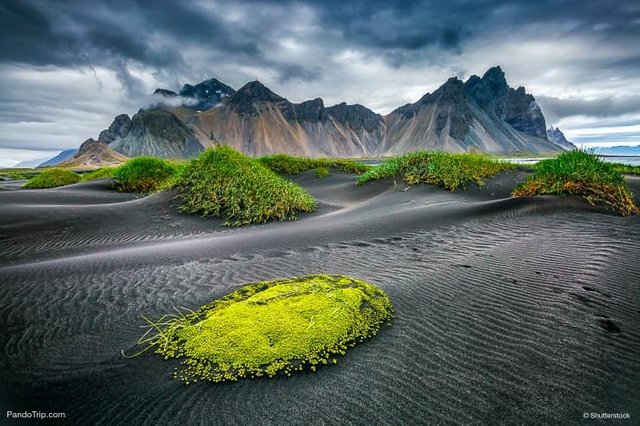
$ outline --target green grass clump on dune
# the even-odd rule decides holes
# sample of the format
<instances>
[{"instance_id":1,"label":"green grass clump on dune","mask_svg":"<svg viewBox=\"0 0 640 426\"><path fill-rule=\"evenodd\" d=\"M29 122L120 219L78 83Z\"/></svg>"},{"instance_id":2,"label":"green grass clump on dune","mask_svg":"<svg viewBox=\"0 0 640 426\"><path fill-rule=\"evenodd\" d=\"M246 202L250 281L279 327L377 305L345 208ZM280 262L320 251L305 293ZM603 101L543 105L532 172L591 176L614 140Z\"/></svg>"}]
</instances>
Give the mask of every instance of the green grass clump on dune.
<instances>
[{"instance_id":1,"label":"green grass clump on dune","mask_svg":"<svg viewBox=\"0 0 640 426\"><path fill-rule=\"evenodd\" d=\"M285 154L278 154L257 158L261 163L274 172L292 175L300 174L305 171L320 168L334 168L347 173L361 174L366 172L372 168L364 163L351 160L322 158L320 159L290 156Z\"/></svg>"},{"instance_id":2,"label":"green grass clump on dune","mask_svg":"<svg viewBox=\"0 0 640 426\"><path fill-rule=\"evenodd\" d=\"M495 160L480 154L459 154L431 151L416 151L390 159L372 169L358 178L356 183L360 185L373 180L400 177L409 185L414 185L420 183L432 184L453 191L463 187L470 181L482 187L486 178L491 177L501 172L517 169L516 164Z\"/></svg>"},{"instance_id":3,"label":"green grass clump on dune","mask_svg":"<svg viewBox=\"0 0 640 426\"><path fill-rule=\"evenodd\" d=\"M614 164L605 162L592 153L578 150L563 153L554 159L540 161L537 165L534 174L525 182L516 187L513 192L513 196L552 195L580 195L593 206L598 205L617 212L624 216L638 213L633 197L626 182Z\"/></svg>"},{"instance_id":4,"label":"green grass clump on dune","mask_svg":"<svg viewBox=\"0 0 640 426\"><path fill-rule=\"evenodd\" d=\"M51 188L74 184L80 182L81 177L77 174L68 170L56 168L46 170L35 176L29 179L23 187L29 189L36 189Z\"/></svg>"},{"instance_id":5,"label":"green grass clump on dune","mask_svg":"<svg viewBox=\"0 0 640 426\"><path fill-rule=\"evenodd\" d=\"M257 223L263 223L269 220L295 220L297 212L308 212L314 210L316 206L315 200L306 190L274 173L257 160L250 158L227 146L220 146L214 149L208 149L186 165L179 177L177 185L182 201L181 209L186 212L200 214L204 216L214 215L224 218L226 225L236 226Z\"/></svg>"},{"instance_id":6,"label":"green grass clump on dune","mask_svg":"<svg viewBox=\"0 0 640 426\"><path fill-rule=\"evenodd\" d=\"M86 173L81 176L81 181L85 182L88 181L100 179L113 178L115 170L118 168L116 167L103 167Z\"/></svg>"},{"instance_id":7,"label":"green grass clump on dune","mask_svg":"<svg viewBox=\"0 0 640 426\"><path fill-rule=\"evenodd\" d=\"M0 169L0 180L16 180L29 179L39 174L43 171L42 169L20 168L8 168L6 169Z\"/></svg>"},{"instance_id":8,"label":"green grass clump on dune","mask_svg":"<svg viewBox=\"0 0 640 426\"><path fill-rule=\"evenodd\" d=\"M147 193L159 190L165 188L167 182L175 178L178 171L178 166L169 161L154 157L146 157L137 157L116 168L113 172L114 185L117 190L123 192Z\"/></svg>"},{"instance_id":9,"label":"green grass clump on dune","mask_svg":"<svg viewBox=\"0 0 640 426\"><path fill-rule=\"evenodd\" d=\"M330 172L328 168L326 167L317 167L315 170L315 176L321 179L323 179L329 176L330 176Z\"/></svg>"},{"instance_id":10,"label":"green grass clump on dune","mask_svg":"<svg viewBox=\"0 0 640 426\"><path fill-rule=\"evenodd\" d=\"M312 275L300 277L249 284L190 313L167 315L154 322L146 319L151 328L138 342L147 349L154 348L156 353L167 359L176 358L182 360L182 367L176 370L174 377L187 383L202 380L215 382L234 381L246 377L271 377L279 373L287 375L308 368L312 371L325 364L337 364L337 355L344 355L348 348L376 334L381 326L393 318L393 308L388 296L380 289L366 282L340 275Z\"/></svg>"},{"instance_id":11,"label":"green grass clump on dune","mask_svg":"<svg viewBox=\"0 0 640 426\"><path fill-rule=\"evenodd\" d=\"M640 166L636 166L624 164L612 163L613 165L614 170L622 174L639 175L640 175Z\"/></svg>"}]
</instances>

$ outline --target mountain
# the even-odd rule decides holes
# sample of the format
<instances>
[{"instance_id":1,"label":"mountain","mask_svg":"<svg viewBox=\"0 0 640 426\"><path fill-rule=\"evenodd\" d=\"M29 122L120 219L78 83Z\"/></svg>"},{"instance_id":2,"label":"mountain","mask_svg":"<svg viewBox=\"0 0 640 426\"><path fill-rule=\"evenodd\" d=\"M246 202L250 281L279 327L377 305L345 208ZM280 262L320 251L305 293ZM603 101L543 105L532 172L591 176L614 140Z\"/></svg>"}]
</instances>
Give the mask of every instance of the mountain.
<instances>
[{"instance_id":1,"label":"mountain","mask_svg":"<svg viewBox=\"0 0 640 426\"><path fill-rule=\"evenodd\" d=\"M545 121L544 117L534 98L521 87L516 90L508 86L503 72L499 66L488 70L482 78L474 75L465 82L453 77L435 91L425 95L415 103L403 106L393 111L385 117L387 130L381 152L385 154L398 154L419 149L432 149L445 151L462 152L473 150L496 153L521 152L540 153L558 151L558 147L547 139Z\"/></svg>"},{"instance_id":2,"label":"mountain","mask_svg":"<svg viewBox=\"0 0 640 426\"><path fill-rule=\"evenodd\" d=\"M195 85L185 84L179 92L156 88L157 103L139 111L131 118L124 114L117 116L109 128L100 133L98 140L117 152L127 156L151 155L180 158L191 157L207 147L225 143L253 156L282 152L294 155L316 157L365 157L398 154L419 149L427 149L462 152L478 150L493 153L510 153L517 152L544 153L561 151L561 147L548 139L544 116L533 96L522 87L515 89L509 87L501 67L490 68L482 77L474 75L465 82L453 77L432 93L427 93L415 103L404 105L384 117L361 105L338 104L326 107L321 97L295 104L257 81L250 82L236 90L213 78Z\"/></svg>"},{"instance_id":3,"label":"mountain","mask_svg":"<svg viewBox=\"0 0 640 426\"><path fill-rule=\"evenodd\" d=\"M550 126L546 131L547 138L552 142L559 146L565 150L572 150L577 148L572 142L568 141L563 133L560 129L556 127Z\"/></svg>"},{"instance_id":4,"label":"mountain","mask_svg":"<svg viewBox=\"0 0 640 426\"><path fill-rule=\"evenodd\" d=\"M78 151L78 149L70 149L68 150L64 150L55 156L37 165L37 167L43 167L54 166L74 156Z\"/></svg>"},{"instance_id":5,"label":"mountain","mask_svg":"<svg viewBox=\"0 0 640 426\"><path fill-rule=\"evenodd\" d=\"M119 164L127 160L127 157L113 150L106 143L90 138L85 141L80 147L77 153L72 157L58 164L61 166L66 166L77 167L97 165L101 166Z\"/></svg>"}]
</instances>

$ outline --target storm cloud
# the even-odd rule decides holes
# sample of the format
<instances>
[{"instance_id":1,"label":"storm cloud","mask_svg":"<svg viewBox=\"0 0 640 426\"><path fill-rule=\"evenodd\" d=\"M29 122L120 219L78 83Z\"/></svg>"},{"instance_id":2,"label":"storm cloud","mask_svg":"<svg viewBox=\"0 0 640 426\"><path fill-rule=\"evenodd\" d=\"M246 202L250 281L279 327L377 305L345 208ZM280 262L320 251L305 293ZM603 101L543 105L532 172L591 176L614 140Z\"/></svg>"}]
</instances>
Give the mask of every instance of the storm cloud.
<instances>
[{"instance_id":1,"label":"storm cloud","mask_svg":"<svg viewBox=\"0 0 640 426\"><path fill-rule=\"evenodd\" d=\"M499 63L513 86L525 85L538 99L551 124L559 125L569 137L578 137L600 117L632 121L640 119L637 94L640 90L640 4L626 1L500 1L496 0L368 1L191 1L103 0L91 1L0 0L0 163L9 164L17 150L31 150L34 158L40 150L48 152L78 146L85 138L94 137L120 112L133 113L150 101L149 96L157 86L177 90L183 85L214 77L236 88L256 78L293 102L322 96L327 104L344 101L363 104L383 114L434 89L452 75L465 78ZM625 142L637 140L638 132L622 129ZM589 136L589 143L598 143L597 134Z\"/></svg>"}]
</instances>

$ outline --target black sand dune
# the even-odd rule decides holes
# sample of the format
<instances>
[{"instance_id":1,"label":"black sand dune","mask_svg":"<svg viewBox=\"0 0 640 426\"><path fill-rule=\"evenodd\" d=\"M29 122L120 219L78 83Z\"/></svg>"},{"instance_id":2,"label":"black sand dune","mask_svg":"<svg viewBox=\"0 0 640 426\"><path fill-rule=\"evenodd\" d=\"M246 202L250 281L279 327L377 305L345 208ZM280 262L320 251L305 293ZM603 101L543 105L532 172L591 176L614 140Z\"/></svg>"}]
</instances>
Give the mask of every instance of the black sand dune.
<instances>
[{"instance_id":1,"label":"black sand dune","mask_svg":"<svg viewBox=\"0 0 640 426\"><path fill-rule=\"evenodd\" d=\"M220 221L179 214L173 194L159 194L143 198L111 192L108 181L80 184L50 191L0 191L0 401L3 409L67 413L66 422L74 424L515 424L582 424L584 412L630 413L632 419L640 418L640 217L623 218L599 213L578 199L547 197L510 199L509 190L526 175L525 171L493 178L485 188L452 193L425 186L409 188L386 180L355 188L352 177L336 173L323 181L308 173L294 178L320 200L319 210L296 221L233 229L222 228ZM158 317L178 306L194 308L244 283L315 272L346 274L375 283L389 293L398 314L391 327L351 351L335 366L286 378L185 386L169 378L175 363L162 361L150 353L132 360L122 359L119 350L132 351L142 331L140 315ZM634 192L640 195L640 179L630 180Z\"/></svg>"}]
</instances>

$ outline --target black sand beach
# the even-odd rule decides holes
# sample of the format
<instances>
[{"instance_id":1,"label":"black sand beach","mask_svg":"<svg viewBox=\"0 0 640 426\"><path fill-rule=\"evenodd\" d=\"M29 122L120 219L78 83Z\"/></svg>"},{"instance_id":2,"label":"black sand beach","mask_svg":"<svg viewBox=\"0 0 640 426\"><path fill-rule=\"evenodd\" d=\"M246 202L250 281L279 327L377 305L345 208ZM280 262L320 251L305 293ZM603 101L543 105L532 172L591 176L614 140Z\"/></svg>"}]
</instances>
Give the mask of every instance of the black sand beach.
<instances>
[{"instance_id":1,"label":"black sand beach","mask_svg":"<svg viewBox=\"0 0 640 426\"><path fill-rule=\"evenodd\" d=\"M336 173L323 180L309 172L293 178L319 200L319 211L301 216L299 220L242 228L223 228L219 220L179 214L172 193L140 197L112 192L108 179L49 190L0 190L0 406L11 411L65 412L69 424L519 424L583 424L583 413L630 413L631 419L640 419L640 216L626 218L600 213L577 198L537 197L512 199L508 194L527 172L508 173L490 180L484 188L452 193L428 186L407 187L402 182L378 181L356 188L353 176ZM344 274L375 283L391 297L397 317L374 338L352 349L334 366L292 376L218 384L199 383L188 386L170 379L175 362L163 361L150 353L131 360L121 357L121 349L131 353L143 331L141 315L156 318L180 306L193 309L246 283L312 273ZM630 178L631 188L639 203L640 179Z\"/></svg>"}]
</instances>

